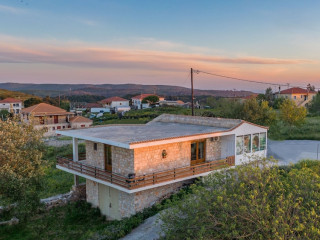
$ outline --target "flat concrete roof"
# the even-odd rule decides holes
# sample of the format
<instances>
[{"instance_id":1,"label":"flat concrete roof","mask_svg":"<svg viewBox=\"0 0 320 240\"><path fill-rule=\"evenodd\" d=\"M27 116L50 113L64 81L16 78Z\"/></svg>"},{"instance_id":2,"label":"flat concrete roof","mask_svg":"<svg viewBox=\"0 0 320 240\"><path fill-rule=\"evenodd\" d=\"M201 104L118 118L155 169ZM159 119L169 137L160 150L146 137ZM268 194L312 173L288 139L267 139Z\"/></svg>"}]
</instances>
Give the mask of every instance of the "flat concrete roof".
<instances>
[{"instance_id":1,"label":"flat concrete roof","mask_svg":"<svg viewBox=\"0 0 320 240\"><path fill-rule=\"evenodd\" d=\"M153 125L112 125L108 126L98 127L83 129L67 130L63 131L56 131L61 134L80 138L90 140L96 139L105 140L116 143L120 143L128 145L133 143L164 139L188 136L194 135L201 134L211 133L224 131L230 128L209 126L190 124L175 123L157 122L153 122Z\"/></svg>"}]
</instances>

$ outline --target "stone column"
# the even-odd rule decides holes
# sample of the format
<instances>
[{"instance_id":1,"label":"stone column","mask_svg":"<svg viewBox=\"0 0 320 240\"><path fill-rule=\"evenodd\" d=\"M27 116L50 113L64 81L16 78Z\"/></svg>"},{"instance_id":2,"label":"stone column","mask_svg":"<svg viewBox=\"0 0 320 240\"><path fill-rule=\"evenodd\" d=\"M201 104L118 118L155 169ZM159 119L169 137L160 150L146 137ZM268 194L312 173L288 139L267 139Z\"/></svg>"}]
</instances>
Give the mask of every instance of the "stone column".
<instances>
[{"instance_id":1,"label":"stone column","mask_svg":"<svg viewBox=\"0 0 320 240\"><path fill-rule=\"evenodd\" d=\"M79 161L78 143L78 139L73 137L73 161L77 162L78 161ZM74 185L77 186L79 185L79 177L76 175L74 175Z\"/></svg>"}]
</instances>

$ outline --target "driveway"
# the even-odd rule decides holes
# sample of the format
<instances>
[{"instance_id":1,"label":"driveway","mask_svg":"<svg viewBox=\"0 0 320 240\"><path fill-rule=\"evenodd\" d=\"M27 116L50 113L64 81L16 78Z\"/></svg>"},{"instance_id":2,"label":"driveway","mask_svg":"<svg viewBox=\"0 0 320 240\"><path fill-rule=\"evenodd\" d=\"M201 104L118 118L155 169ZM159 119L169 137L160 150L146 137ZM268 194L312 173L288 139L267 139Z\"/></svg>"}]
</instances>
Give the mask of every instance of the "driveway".
<instances>
[{"instance_id":1,"label":"driveway","mask_svg":"<svg viewBox=\"0 0 320 240\"><path fill-rule=\"evenodd\" d=\"M274 158L279 160L279 165L287 165L291 163L295 163L302 159L317 159L317 148L318 150L318 159L320 159L320 141L308 140L290 140L278 141L268 140L268 156L273 156Z\"/></svg>"}]
</instances>

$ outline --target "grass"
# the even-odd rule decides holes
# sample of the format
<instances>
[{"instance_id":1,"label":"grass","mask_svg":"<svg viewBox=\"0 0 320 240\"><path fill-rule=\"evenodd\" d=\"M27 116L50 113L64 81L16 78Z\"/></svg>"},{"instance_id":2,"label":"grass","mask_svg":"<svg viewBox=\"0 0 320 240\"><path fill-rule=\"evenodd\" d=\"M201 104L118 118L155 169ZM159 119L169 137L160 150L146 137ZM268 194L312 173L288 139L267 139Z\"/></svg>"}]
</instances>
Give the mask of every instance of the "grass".
<instances>
[{"instance_id":1,"label":"grass","mask_svg":"<svg viewBox=\"0 0 320 240\"><path fill-rule=\"evenodd\" d=\"M167 207L170 202L180 200L191 191L189 187L183 189L178 193L173 195L170 199L164 200L161 204L157 204L128 218L123 219L119 221L118 220L108 221L102 216L97 208L92 208L91 205L83 201L76 202L67 204L68 205L53 208L47 211L42 209L27 221L14 226L0 226L0 240L20 240L43 239L118 239L124 236L130 232L136 227L140 225L144 220L154 215ZM3 216L6 220L11 218L10 212L6 212Z\"/></svg>"},{"instance_id":2,"label":"grass","mask_svg":"<svg viewBox=\"0 0 320 240\"><path fill-rule=\"evenodd\" d=\"M287 126L283 124L280 122L278 122L274 125L270 127L268 135L270 139L275 140L320 140L320 116L315 116L317 117L307 117L305 123L302 125L298 127L293 127Z\"/></svg>"},{"instance_id":3,"label":"grass","mask_svg":"<svg viewBox=\"0 0 320 240\"><path fill-rule=\"evenodd\" d=\"M62 171L56 168L56 156L64 156L72 153L72 145L65 145L67 146L57 147L48 146L44 155L43 158L47 163L47 167L45 171L45 176L43 181L44 189L40 193L40 198L45 198L59 194L69 192L74 182L74 179L72 174ZM85 150L85 144L79 144L79 153L84 152ZM80 177L80 183L86 180Z\"/></svg>"}]
</instances>

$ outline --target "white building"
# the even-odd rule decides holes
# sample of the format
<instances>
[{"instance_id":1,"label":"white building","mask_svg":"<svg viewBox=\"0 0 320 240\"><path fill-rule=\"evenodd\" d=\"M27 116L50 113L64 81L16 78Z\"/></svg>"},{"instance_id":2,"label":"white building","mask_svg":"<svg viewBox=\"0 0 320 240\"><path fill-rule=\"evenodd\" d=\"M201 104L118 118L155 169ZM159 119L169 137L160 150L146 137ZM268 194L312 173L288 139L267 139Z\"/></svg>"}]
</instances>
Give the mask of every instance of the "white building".
<instances>
[{"instance_id":1,"label":"white building","mask_svg":"<svg viewBox=\"0 0 320 240\"><path fill-rule=\"evenodd\" d=\"M136 109L143 109L151 107L149 103L142 103L142 100L147 97L152 96L157 96L159 98L159 102L162 101L164 101L164 98L156 95L154 94L142 94L132 97L132 105L135 106Z\"/></svg>"},{"instance_id":2,"label":"white building","mask_svg":"<svg viewBox=\"0 0 320 240\"><path fill-rule=\"evenodd\" d=\"M102 103L105 108L109 108L111 111L118 112L123 112L128 111L130 110L129 101L129 100L120 97L114 96L116 97L110 97L99 102Z\"/></svg>"},{"instance_id":3,"label":"white building","mask_svg":"<svg viewBox=\"0 0 320 240\"><path fill-rule=\"evenodd\" d=\"M22 101L18 99L12 98L5 98L7 99L0 100L0 111L2 110L6 110L11 113L15 114L19 114L21 111L21 110L23 107Z\"/></svg>"}]
</instances>

